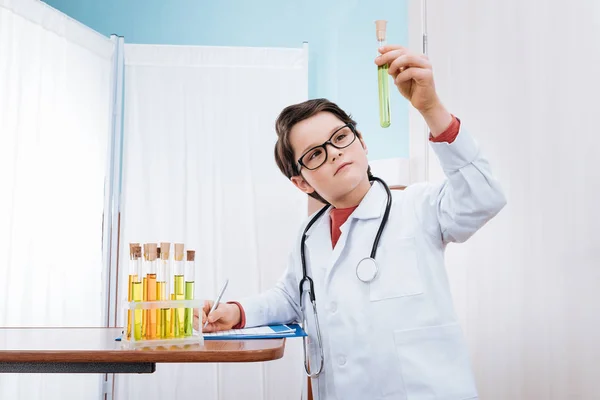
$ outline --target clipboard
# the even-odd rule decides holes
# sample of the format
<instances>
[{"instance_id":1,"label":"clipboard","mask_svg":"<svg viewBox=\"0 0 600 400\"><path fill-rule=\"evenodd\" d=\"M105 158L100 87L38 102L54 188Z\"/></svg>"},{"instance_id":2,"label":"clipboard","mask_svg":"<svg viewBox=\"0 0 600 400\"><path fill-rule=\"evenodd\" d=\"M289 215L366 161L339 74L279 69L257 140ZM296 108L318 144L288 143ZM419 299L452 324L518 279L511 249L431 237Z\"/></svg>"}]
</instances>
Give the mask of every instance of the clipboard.
<instances>
[{"instance_id":1,"label":"clipboard","mask_svg":"<svg viewBox=\"0 0 600 400\"><path fill-rule=\"evenodd\" d=\"M273 325L267 326L273 330L273 334L242 334L228 333L229 331L221 332L217 334L204 334L204 340L240 340L263 339L274 339L285 338L304 337L308 336L305 331L301 328L299 324L287 324L285 325ZM121 341L123 333L114 340L116 341ZM285 331L282 333L276 333L279 331Z\"/></svg>"},{"instance_id":2,"label":"clipboard","mask_svg":"<svg viewBox=\"0 0 600 400\"><path fill-rule=\"evenodd\" d=\"M231 331L217 332L214 334L204 334L204 340L238 340L261 339L276 339L283 338L306 337L307 335L305 331L297 324L288 324L284 325L280 324L281 325L271 325L259 328L269 328L274 332L270 334L247 334L235 333ZM235 331L244 331L242 329Z\"/></svg>"}]
</instances>

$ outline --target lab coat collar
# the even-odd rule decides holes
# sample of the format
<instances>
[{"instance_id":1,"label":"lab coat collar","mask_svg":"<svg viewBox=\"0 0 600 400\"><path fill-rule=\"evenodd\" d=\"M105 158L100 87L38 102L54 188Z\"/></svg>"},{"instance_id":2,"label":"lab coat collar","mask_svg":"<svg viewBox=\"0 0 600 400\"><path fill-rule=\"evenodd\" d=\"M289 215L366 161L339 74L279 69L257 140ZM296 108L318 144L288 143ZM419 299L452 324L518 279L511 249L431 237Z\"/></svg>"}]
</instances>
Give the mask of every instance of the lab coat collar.
<instances>
[{"instance_id":1,"label":"lab coat collar","mask_svg":"<svg viewBox=\"0 0 600 400\"><path fill-rule=\"evenodd\" d=\"M361 202L353 213L349 217L349 219L362 219L364 220L378 218L382 216L385 209L387 194L382 184L377 181L373 181L373 184ZM311 227L306 234L307 238L309 236L324 223L325 223L329 229L330 221L330 214L332 207L330 207ZM313 218L316 212L309 218L309 222Z\"/></svg>"},{"instance_id":2,"label":"lab coat collar","mask_svg":"<svg viewBox=\"0 0 600 400\"><path fill-rule=\"evenodd\" d=\"M323 224L326 224L328 229L329 228L330 220L330 213L332 208L330 205L329 208L309 229L306 233L307 238L308 237L319 227ZM309 217L307 223L312 220L317 213L323 208L321 206L318 210Z\"/></svg>"},{"instance_id":3,"label":"lab coat collar","mask_svg":"<svg viewBox=\"0 0 600 400\"><path fill-rule=\"evenodd\" d=\"M351 214L349 218L356 219L370 219L379 218L382 216L385 209L387 194L381 183L377 181L373 181L372 185L367 193L355 211Z\"/></svg>"}]
</instances>

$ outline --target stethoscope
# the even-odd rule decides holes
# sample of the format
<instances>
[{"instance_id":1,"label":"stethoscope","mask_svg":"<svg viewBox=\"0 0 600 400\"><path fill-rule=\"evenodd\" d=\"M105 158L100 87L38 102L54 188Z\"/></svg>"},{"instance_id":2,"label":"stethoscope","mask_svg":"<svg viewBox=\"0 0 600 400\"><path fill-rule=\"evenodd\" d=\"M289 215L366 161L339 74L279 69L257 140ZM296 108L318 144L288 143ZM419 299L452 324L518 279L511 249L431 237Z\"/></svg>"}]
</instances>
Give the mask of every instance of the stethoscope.
<instances>
[{"instance_id":1,"label":"stethoscope","mask_svg":"<svg viewBox=\"0 0 600 400\"><path fill-rule=\"evenodd\" d=\"M307 343L309 339L307 336L303 338L304 358L304 364L307 375L312 378L316 378L322 371L324 360L324 355L322 343L322 339L319 325L314 290L314 283L307 273L305 258L305 247L306 233L317 220L326 212L330 205L324 207L310 220L305 229L302 236L300 249L303 275L299 285L300 295L300 301L303 317L303 328L307 330L307 322L303 299L305 292L305 285L307 282L309 286L307 290L312 305L318 344L320 355L320 362L318 370L314 372L311 371L308 360ZM389 215L391 209L392 197L390 189L382 179L375 177L371 177L370 180L377 181L382 184L386 191L387 195L387 201L385 211L374 241L372 247L370 256L364 258L357 264L356 271L356 275L359 280L365 283L369 283L377 276L379 269L375 260L375 256L381 235L387 223Z\"/></svg>"}]
</instances>

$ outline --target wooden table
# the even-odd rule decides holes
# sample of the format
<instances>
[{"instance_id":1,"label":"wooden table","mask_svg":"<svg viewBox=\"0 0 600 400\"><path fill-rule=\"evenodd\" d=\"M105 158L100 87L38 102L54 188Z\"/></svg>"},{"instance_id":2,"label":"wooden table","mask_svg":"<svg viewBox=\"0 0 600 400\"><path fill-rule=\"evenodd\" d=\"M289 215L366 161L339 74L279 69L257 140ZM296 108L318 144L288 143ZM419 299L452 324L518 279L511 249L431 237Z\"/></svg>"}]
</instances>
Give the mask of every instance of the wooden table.
<instances>
[{"instance_id":1,"label":"wooden table","mask_svg":"<svg viewBox=\"0 0 600 400\"><path fill-rule=\"evenodd\" d=\"M250 340L204 340L204 346L193 344L181 346L159 347L147 347L135 349L123 348L121 342L115 340L121 333L122 328L0 328L0 373L154 373L157 363L197 363L256 362L275 360L283 357L286 339Z\"/></svg>"}]
</instances>

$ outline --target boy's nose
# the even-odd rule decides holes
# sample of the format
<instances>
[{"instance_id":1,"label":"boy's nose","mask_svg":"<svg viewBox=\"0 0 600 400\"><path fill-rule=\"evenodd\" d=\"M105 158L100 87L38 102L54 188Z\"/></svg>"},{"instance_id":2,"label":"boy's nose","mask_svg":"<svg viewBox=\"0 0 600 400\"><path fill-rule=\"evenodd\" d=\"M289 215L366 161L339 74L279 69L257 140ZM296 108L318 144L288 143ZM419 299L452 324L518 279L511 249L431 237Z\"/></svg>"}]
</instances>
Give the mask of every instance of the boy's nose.
<instances>
[{"instance_id":1,"label":"boy's nose","mask_svg":"<svg viewBox=\"0 0 600 400\"><path fill-rule=\"evenodd\" d=\"M335 161L337 157L340 157L343 153L342 149L335 148L335 147L331 145L327 145L329 146L328 154L331 161Z\"/></svg>"}]
</instances>

